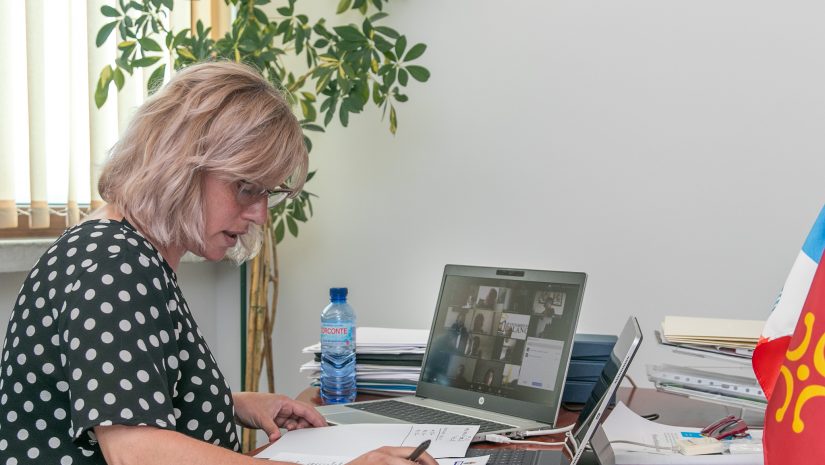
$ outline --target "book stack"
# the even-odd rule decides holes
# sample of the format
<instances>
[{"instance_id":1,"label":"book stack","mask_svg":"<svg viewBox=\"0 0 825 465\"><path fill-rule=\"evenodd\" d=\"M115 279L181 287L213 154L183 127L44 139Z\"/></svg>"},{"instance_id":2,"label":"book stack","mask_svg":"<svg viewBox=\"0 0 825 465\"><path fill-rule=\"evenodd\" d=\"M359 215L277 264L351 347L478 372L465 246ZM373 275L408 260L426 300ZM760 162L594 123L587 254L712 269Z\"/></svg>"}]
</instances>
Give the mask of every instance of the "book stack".
<instances>
[{"instance_id":1,"label":"book stack","mask_svg":"<svg viewBox=\"0 0 825 465\"><path fill-rule=\"evenodd\" d=\"M356 382L358 392L368 394L392 395L396 396L413 394L416 389L427 341L429 337L429 331L424 329L404 329L369 327L359 327L356 331ZM302 349L302 353L314 355L313 360L301 365L300 372L308 376L313 386L319 386L321 347L319 343Z\"/></svg>"},{"instance_id":2,"label":"book stack","mask_svg":"<svg viewBox=\"0 0 825 465\"><path fill-rule=\"evenodd\" d=\"M661 330L655 333L658 342L678 353L702 358L701 367L664 364L647 366L647 374L658 390L722 404L757 411L765 411L766 398L753 373L751 366L753 352L765 321L673 316L667 316L661 326Z\"/></svg>"},{"instance_id":3,"label":"book stack","mask_svg":"<svg viewBox=\"0 0 825 465\"><path fill-rule=\"evenodd\" d=\"M410 395L415 393L429 334L428 330L369 327L358 327L356 334L356 379L357 389L359 393L392 396ZM584 403L598 380L602 370L610 355L617 338L609 335L576 334L574 340L562 401L572 403ZM320 386L320 343L303 348L302 353L313 356L313 360L304 363L300 368L300 372L308 376L312 386Z\"/></svg>"},{"instance_id":4,"label":"book stack","mask_svg":"<svg viewBox=\"0 0 825 465\"><path fill-rule=\"evenodd\" d=\"M607 335L583 334L575 334L574 341L571 353L571 357L563 392L562 401L568 403L585 403L594 387L605 365L609 359L613 348L617 340L617 336Z\"/></svg>"}]
</instances>

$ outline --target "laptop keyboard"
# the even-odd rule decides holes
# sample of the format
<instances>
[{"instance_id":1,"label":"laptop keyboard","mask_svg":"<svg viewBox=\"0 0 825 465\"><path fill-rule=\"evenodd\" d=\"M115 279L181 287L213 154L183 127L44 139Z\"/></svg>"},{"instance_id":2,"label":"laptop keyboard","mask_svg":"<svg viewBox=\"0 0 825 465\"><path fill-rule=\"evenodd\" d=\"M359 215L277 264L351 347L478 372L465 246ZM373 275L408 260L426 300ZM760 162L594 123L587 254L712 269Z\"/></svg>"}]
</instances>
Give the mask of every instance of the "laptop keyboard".
<instances>
[{"instance_id":1,"label":"laptop keyboard","mask_svg":"<svg viewBox=\"0 0 825 465\"><path fill-rule=\"evenodd\" d=\"M520 449L493 449L471 448L467 450L466 457L473 457L489 455L490 457L486 465L529 465L535 462L538 451L534 450Z\"/></svg>"},{"instance_id":2,"label":"laptop keyboard","mask_svg":"<svg viewBox=\"0 0 825 465\"><path fill-rule=\"evenodd\" d=\"M394 400L387 400L379 402L361 403L348 404L347 407L398 419L411 423L425 424L480 425L478 433L483 433L487 432L514 428L514 426L488 421L481 419L462 415Z\"/></svg>"}]
</instances>

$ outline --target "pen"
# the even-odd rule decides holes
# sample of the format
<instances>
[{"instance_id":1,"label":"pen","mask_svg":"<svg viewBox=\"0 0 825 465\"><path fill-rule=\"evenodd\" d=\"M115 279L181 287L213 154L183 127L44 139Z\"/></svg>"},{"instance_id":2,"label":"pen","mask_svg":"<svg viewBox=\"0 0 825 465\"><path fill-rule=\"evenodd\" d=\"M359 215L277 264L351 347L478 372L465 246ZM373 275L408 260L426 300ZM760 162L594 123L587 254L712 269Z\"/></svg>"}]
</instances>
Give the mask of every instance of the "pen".
<instances>
[{"instance_id":1,"label":"pen","mask_svg":"<svg viewBox=\"0 0 825 465\"><path fill-rule=\"evenodd\" d=\"M428 439L422 442L407 458L407 460L412 461L416 461L419 457L431 444L431 440Z\"/></svg>"}]
</instances>

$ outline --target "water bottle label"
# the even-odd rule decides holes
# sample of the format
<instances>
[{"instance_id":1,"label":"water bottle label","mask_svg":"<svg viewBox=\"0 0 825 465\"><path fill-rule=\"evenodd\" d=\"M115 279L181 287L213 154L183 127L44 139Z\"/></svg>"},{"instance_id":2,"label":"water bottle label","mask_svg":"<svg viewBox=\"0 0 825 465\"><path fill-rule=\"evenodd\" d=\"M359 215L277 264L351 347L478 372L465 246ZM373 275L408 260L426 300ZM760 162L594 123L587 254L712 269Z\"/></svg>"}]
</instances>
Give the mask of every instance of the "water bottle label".
<instances>
[{"instance_id":1,"label":"water bottle label","mask_svg":"<svg viewBox=\"0 0 825 465\"><path fill-rule=\"evenodd\" d=\"M355 328L353 325L345 324L329 324L321 326L321 343L341 343L344 345L349 345L353 343L355 338Z\"/></svg>"}]
</instances>

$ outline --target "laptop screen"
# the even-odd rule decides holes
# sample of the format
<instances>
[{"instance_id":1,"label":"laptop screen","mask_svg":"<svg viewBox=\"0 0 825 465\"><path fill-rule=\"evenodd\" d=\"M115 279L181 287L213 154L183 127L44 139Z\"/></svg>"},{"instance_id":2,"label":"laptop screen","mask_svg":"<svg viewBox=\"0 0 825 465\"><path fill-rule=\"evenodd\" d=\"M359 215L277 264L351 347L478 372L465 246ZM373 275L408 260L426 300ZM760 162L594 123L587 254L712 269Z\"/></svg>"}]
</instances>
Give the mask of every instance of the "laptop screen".
<instances>
[{"instance_id":1,"label":"laptop screen","mask_svg":"<svg viewBox=\"0 0 825 465\"><path fill-rule=\"evenodd\" d=\"M527 270L500 270L488 268L448 266L445 272L418 391L427 384L462 390L471 393L457 402L454 397L450 401L478 407L478 399L483 397L484 407L497 412L496 405L501 405L503 413L514 414L511 404L505 409L508 400L532 404L533 415L517 415L548 422L548 408L537 418L535 403L554 407L549 423L553 421L561 396L584 287L584 275L580 273L546 272Z\"/></svg>"}]
</instances>

